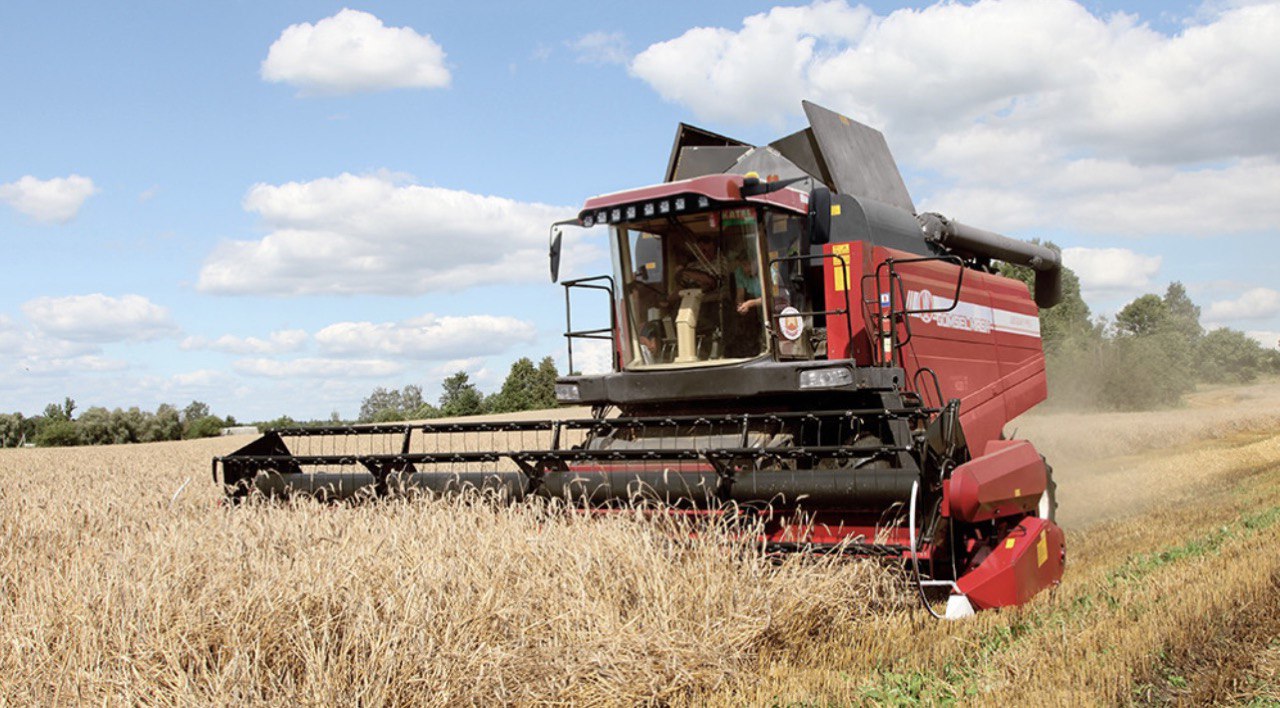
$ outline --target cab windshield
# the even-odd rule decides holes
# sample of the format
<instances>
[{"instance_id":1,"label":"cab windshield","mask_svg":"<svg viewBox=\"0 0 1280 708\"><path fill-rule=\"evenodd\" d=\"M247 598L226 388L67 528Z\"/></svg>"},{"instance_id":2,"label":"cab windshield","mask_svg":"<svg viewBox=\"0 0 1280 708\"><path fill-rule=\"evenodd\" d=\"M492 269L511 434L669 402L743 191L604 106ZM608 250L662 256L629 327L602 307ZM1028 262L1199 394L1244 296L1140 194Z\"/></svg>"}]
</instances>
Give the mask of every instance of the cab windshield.
<instances>
[{"instance_id":1,"label":"cab windshield","mask_svg":"<svg viewBox=\"0 0 1280 708\"><path fill-rule=\"evenodd\" d=\"M625 315L621 351L626 368L673 367L731 362L757 357L767 352L761 259L761 210L755 207L741 207L617 224L611 230L621 286L618 291L620 315Z\"/></svg>"}]
</instances>

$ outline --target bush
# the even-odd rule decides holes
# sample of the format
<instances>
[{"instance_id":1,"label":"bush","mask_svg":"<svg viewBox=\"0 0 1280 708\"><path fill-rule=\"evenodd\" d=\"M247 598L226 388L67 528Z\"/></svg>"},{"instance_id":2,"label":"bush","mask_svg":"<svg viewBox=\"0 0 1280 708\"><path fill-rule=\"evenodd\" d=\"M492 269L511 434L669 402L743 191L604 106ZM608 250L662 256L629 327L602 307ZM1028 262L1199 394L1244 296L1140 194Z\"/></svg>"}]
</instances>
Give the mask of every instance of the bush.
<instances>
[{"instance_id":1,"label":"bush","mask_svg":"<svg viewBox=\"0 0 1280 708\"><path fill-rule=\"evenodd\" d=\"M1257 342L1240 331L1224 328L1219 328L1204 336L1199 344L1198 355L1200 366L1200 374L1203 380L1215 383L1241 383L1253 381L1263 369L1265 352Z\"/></svg>"},{"instance_id":2,"label":"bush","mask_svg":"<svg viewBox=\"0 0 1280 708\"><path fill-rule=\"evenodd\" d=\"M188 439L215 437L221 434L221 430L224 426L224 421L216 416L208 415L192 421L188 424L185 436Z\"/></svg>"},{"instance_id":3,"label":"bush","mask_svg":"<svg viewBox=\"0 0 1280 708\"><path fill-rule=\"evenodd\" d=\"M48 420L40 429L36 437L35 443L42 447L55 447L74 446L82 443L80 432L76 424L69 420Z\"/></svg>"}]
</instances>

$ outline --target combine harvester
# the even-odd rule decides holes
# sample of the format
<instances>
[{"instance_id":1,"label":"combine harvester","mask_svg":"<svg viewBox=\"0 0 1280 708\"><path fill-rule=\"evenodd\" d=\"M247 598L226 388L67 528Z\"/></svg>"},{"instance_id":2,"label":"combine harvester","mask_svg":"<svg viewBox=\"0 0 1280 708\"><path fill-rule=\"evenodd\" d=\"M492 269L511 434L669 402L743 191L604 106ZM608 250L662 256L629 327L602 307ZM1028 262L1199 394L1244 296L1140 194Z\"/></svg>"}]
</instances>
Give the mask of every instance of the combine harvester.
<instances>
[{"instance_id":1,"label":"combine harvester","mask_svg":"<svg viewBox=\"0 0 1280 708\"><path fill-rule=\"evenodd\" d=\"M926 213L917 214L881 132L806 101L809 128L757 147L681 123L662 184L590 198L576 218L551 226L551 279L557 280L563 227L608 227L615 274L564 281L570 371L574 341L594 340L613 354L610 373L562 377L555 386L560 403L594 407L589 419L345 426L276 430L214 463L231 497L303 493L332 498L423 490L446 494L473 487L517 501L533 497L564 499L598 508L644 502L685 513L743 513L756 518L769 551L831 552L908 561L925 600L925 587L950 588L947 616L1019 604L1060 581L1065 559L1062 530L1053 522L1055 503L1051 470L1029 441L1005 439L1003 426L1047 397L1038 310L1060 300L1060 258L1055 251ZM571 293L608 299L608 326L574 330ZM1034 300L1025 284L996 274L994 260L1026 266L1035 270Z\"/></svg>"}]
</instances>

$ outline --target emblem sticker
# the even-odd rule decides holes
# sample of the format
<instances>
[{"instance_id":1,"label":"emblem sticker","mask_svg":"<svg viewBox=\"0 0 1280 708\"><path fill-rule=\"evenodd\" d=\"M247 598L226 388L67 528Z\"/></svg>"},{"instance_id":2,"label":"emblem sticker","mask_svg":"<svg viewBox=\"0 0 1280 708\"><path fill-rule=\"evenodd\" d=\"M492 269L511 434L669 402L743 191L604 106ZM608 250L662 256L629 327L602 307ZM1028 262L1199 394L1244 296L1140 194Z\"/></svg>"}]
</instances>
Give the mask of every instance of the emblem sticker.
<instances>
[{"instance_id":1,"label":"emblem sticker","mask_svg":"<svg viewBox=\"0 0 1280 708\"><path fill-rule=\"evenodd\" d=\"M802 318L798 316L799 312L795 307L788 306L779 313L779 330L783 337L791 341L797 340L802 334L804 327L804 323Z\"/></svg>"}]
</instances>

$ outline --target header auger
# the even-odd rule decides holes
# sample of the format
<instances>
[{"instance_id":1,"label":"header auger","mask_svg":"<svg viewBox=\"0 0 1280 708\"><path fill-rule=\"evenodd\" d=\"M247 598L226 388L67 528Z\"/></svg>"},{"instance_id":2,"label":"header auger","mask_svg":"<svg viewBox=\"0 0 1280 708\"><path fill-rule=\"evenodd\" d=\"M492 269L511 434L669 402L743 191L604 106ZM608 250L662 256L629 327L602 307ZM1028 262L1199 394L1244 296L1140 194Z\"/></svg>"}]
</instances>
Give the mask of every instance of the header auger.
<instances>
[{"instance_id":1,"label":"header auger","mask_svg":"<svg viewBox=\"0 0 1280 708\"><path fill-rule=\"evenodd\" d=\"M1003 426L1047 397L1037 308L1058 302L1060 262L1056 251L916 211L881 133L806 101L810 127L760 147L680 124L663 183L588 199L577 217L552 226L551 271L557 281L563 227L607 227L614 274L565 281L570 371L575 343L607 343L613 366L605 373L562 377L555 386L561 404L592 406L591 418L503 423L472 422L278 429L214 463L230 496L307 494L333 498L421 491L443 494L469 489L487 490L512 501L541 496L601 507L644 501L695 513L717 513L727 507L757 515L766 547L902 559L922 587L949 588L948 616L1021 603L1061 580L1065 559L1062 530L1053 522L1055 501L1050 469L1029 441L1004 439ZM608 326L574 330L571 296L586 289L608 298ZM1036 272L1034 300L1023 283L998 275L995 260L1028 266Z\"/></svg>"}]
</instances>

